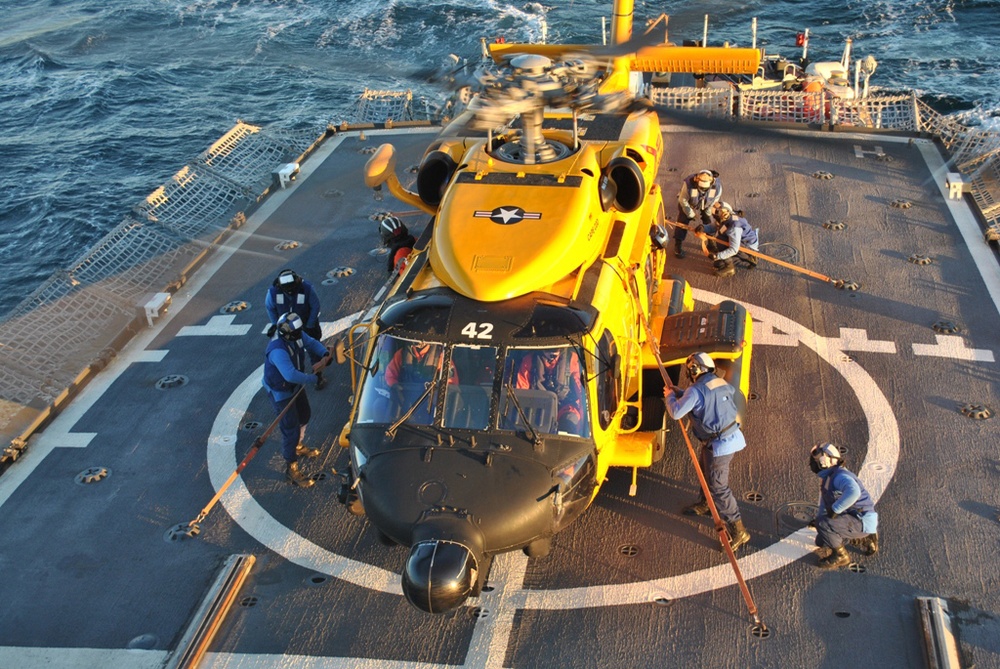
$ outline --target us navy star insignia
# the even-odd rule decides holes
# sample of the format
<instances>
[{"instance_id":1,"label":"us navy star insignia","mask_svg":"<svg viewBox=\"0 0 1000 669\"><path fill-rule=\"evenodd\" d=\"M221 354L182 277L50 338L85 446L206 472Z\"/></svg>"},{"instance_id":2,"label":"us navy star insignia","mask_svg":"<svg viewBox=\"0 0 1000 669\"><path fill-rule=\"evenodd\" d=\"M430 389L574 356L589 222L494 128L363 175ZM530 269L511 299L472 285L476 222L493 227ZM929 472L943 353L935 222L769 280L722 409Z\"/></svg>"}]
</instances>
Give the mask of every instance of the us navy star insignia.
<instances>
[{"instance_id":1,"label":"us navy star insignia","mask_svg":"<svg viewBox=\"0 0 1000 669\"><path fill-rule=\"evenodd\" d=\"M479 218L488 218L495 223L503 225L510 225L518 223L526 219L537 220L541 218L541 212L527 212L522 208L515 206L501 206L490 211L478 210L474 211L474 217Z\"/></svg>"}]
</instances>

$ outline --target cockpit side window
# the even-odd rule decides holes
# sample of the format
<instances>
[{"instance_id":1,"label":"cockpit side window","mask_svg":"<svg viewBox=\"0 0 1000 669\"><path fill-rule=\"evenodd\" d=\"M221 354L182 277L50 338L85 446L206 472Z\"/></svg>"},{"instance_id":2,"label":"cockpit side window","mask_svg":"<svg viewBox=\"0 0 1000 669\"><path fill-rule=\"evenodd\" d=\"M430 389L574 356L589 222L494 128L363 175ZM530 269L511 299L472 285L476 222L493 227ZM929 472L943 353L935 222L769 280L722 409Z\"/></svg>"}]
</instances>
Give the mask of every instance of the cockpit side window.
<instances>
[{"instance_id":1,"label":"cockpit side window","mask_svg":"<svg viewBox=\"0 0 1000 669\"><path fill-rule=\"evenodd\" d=\"M620 366L616 343L610 331L605 330L598 345L597 368L596 373L598 410L599 422L602 429L606 429L610 426L612 419L618 408L620 400L619 366Z\"/></svg>"},{"instance_id":2,"label":"cockpit side window","mask_svg":"<svg viewBox=\"0 0 1000 669\"><path fill-rule=\"evenodd\" d=\"M583 379L584 367L580 350L576 345L540 348L514 348L508 349L505 363L500 424L501 429L524 430L529 426L538 433L567 434L584 437L590 436L589 415Z\"/></svg>"}]
</instances>

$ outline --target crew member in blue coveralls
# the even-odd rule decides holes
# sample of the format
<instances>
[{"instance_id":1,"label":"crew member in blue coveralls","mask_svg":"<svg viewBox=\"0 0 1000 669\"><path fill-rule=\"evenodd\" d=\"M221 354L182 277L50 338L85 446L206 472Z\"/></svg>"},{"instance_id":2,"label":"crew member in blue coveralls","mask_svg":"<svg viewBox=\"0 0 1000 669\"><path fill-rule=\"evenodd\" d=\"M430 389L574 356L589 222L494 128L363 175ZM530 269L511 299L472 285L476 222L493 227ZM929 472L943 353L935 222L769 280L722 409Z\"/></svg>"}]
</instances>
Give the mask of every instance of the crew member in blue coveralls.
<instances>
[{"instance_id":1,"label":"crew member in blue coveralls","mask_svg":"<svg viewBox=\"0 0 1000 669\"><path fill-rule=\"evenodd\" d=\"M846 540L860 547L867 555L875 555L879 550L877 530L878 518L872 498L854 473L842 466L843 458L838 448L830 442L812 447L810 458L810 469L821 478L819 509L814 523L817 530L816 546L830 549L829 555L820 559L819 566L826 569L842 567L851 563L844 544Z\"/></svg>"},{"instance_id":2,"label":"crew member in blue coveralls","mask_svg":"<svg viewBox=\"0 0 1000 669\"><path fill-rule=\"evenodd\" d=\"M307 448L302 442L311 414L308 398L304 389L299 393L301 385L317 381L317 375L307 370L307 354L329 365L331 360L329 352L324 345L304 332L304 324L296 313L287 313L278 318L276 326L277 337L271 340L266 348L263 382L275 410L279 415L294 398L294 402L278 423L282 436L282 454L287 463L286 476L293 485L308 488L315 483L299 469L298 457L316 457L320 453L318 449Z\"/></svg>"},{"instance_id":3,"label":"crew member in blue coveralls","mask_svg":"<svg viewBox=\"0 0 1000 669\"><path fill-rule=\"evenodd\" d=\"M720 201L722 196L722 185L717 171L704 169L685 178L681 185L678 195L678 222L690 227L697 218L702 226L709 227L713 223L711 215L714 205ZM688 232L685 228L678 227L675 231L675 256L682 259L686 254L682 247Z\"/></svg>"},{"instance_id":4,"label":"crew member in blue coveralls","mask_svg":"<svg viewBox=\"0 0 1000 669\"><path fill-rule=\"evenodd\" d=\"M733 551L747 543L751 538L743 523L735 497L728 484L730 464L735 454L745 448L746 442L738 421L738 411L735 401L736 389L715 373L715 363L707 353L697 352L690 355L685 362L685 369L691 384L684 390L669 386L664 389L666 409L672 418L679 419L690 413L694 435L702 444L699 460L715 505L721 517L727 524ZM684 514L710 516L710 510L702 491L697 502L683 509Z\"/></svg>"},{"instance_id":5,"label":"crew member in blue coveralls","mask_svg":"<svg viewBox=\"0 0 1000 669\"><path fill-rule=\"evenodd\" d=\"M717 223L717 230L713 231L717 239L726 241L729 246L721 245L709 240L707 247L712 253L711 257L714 262L716 276L725 277L733 276L736 271L733 258L738 258L749 264L751 268L756 267L757 258L742 251L743 247L756 251L759 243L757 231L749 225L747 220L735 212L731 205L725 202L721 202L714 206L713 217Z\"/></svg>"},{"instance_id":6,"label":"crew member in blue coveralls","mask_svg":"<svg viewBox=\"0 0 1000 669\"><path fill-rule=\"evenodd\" d=\"M273 337L279 317L284 314L294 312L299 316L304 324L304 332L317 341L322 340L322 331L319 320L320 312L320 302L312 283L302 278L290 269L283 269L276 278L265 296L265 305L271 324L267 332L267 337ZM321 390L327 385L321 371L317 376L316 389ZM315 364L319 358L311 358L311 362Z\"/></svg>"}]
</instances>

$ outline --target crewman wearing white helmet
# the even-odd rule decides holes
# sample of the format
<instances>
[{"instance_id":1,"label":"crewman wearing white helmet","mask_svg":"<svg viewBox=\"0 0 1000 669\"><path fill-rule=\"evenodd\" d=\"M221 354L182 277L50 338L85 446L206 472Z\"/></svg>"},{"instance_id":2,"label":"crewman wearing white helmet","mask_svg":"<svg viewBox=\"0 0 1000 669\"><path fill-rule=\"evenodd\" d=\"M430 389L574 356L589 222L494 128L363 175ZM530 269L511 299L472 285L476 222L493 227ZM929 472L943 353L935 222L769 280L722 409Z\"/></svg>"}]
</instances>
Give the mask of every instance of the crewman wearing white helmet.
<instances>
[{"instance_id":1,"label":"crewman wearing white helmet","mask_svg":"<svg viewBox=\"0 0 1000 669\"><path fill-rule=\"evenodd\" d=\"M756 256L742 252L744 248L756 251L759 245L758 231L750 226L747 220L737 213L728 202L718 202L713 209L713 217L716 223L715 237L719 240L725 241L727 244L716 244L714 248L709 247L713 252L711 256L715 264L715 271L718 276L726 277L734 275L736 270L733 259L738 258L748 264L751 268L756 267L757 261Z\"/></svg>"},{"instance_id":2,"label":"crewman wearing white helmet","mask_svg":"<svg viewBox=\"0 0 1000 669\"><path fill-rule=\"evenodd\" d=\"M678 222L689 227L696 220L706 227L712 224L711 216L713 207L722 199L722 186L718 172L708 169L703 169L685 178L681 185L678 195ZM686 254L682 247L688 231L684 228L678 227L675 232L675 256L682 259Z\"/></svg>"},{"instance_id":3,"label":"crewman wearing white helmet","mask_svg":"<svg viewBox=\"0 0 1000 669\"><path fill-rule=\"evenodd\" d=\"M307 364L307 356L316 357L318 367L330 365L331 355L324 345L304 332L304 324L300 316L291 311L279 317L276 326L276 337L270 340L265 351L265 360L262 384L266 390L276 413L280 416L279 429L282 435L282 454L286 462L286 475L289 481L296 486L308 488L314 484L313 480L303 473L298 464L298 457L316 457L321 453L318 449L306 447L303 443L306 427L311 417L311 409L305 390L300 386L317 380L317 372Z\"/></svg>"},{"instance_id":4,"label":"crewman wearing white helmet","mask_svg":"<svg viewBox=\"0 0 1000 669\"><path fill-rule=\"evenodd\" d=\"M746 447L746 440L740 428L738 412L735 400L737 390L717 374L714 361L707 353L697 352L690 355L685 362L686 373L691 383L685 390L675 387L664 387L666 409L671 417L677 420L690 413L693 434L702 444L699 460L715 505L721 517L727 524L732 549L736 550L749 541L750 536L745 527L734 495L728 483L730 465L734 455ZM684 514L710 516L710 508L701 491L698 501L684 508Z\"/></svg>"},{"instance_id":5,"label":"crewman wearing white helmet","mask_svg":"<svg viewBox=\"0 0 1000 669\"><path fill-rule=\"evenodd\" d=\"M829 550L829 554L819 560L819 566L825 569L836 568L848 565L851 561L844 544L849 542L860 547L865 554L874 555L879 549L877 529L878 517L872 498L855 474L842 466L843 458L839 449L832 442L813 446L810 455L810 469L821 478L819 507L814 523L817 531L816 546Z\"/></svg>"}]
</instances>

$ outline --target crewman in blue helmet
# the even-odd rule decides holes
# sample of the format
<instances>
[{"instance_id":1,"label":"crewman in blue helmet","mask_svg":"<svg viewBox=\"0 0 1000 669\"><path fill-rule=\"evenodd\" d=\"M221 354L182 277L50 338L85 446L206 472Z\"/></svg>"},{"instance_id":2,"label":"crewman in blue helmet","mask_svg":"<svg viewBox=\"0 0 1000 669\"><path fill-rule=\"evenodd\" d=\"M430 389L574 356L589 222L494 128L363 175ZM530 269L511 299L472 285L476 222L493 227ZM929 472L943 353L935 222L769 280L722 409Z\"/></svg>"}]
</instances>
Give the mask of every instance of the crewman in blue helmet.
<instances>
[{"instance_id":1,"label":"crewman in blue helmet","mask_svg":"<svg viewBox=\"0 0 1000 669\"><path fill-rule=\"evenodd\" d=\"M696 220L702 225L709 227L713 223L711 214L714 206L721 201L722 193L722 185L718 172L708 169L703 169L683 179L678 195L678 222L690 227ZM683 242L688 233L687 229L678 227L675 231L675 257L680 258L686 257L686 253L683 249Z\"/></svg>"},{"instance_id":2,"label":"crewman in blue helmet","mask_svg":"<svg viewBox=\"0 0 1000 669\"><path fill-rule=\"evenodd\" d=\"M267 391L275 410L278 415L291 403L279 422L279 428L282 435L282 454L287 464L286 475L289 481L296 486L308 488L315 482L304 474L298 464L298 457L317 457L320 453L318 449L308 448L302 443L307 425L311 416L310 404L303 385L317 381L317 376L308 365L306 356L311 356L330 365L331 357L325 346L304 332L303 322L297 314L290 312L279 317L276 326L277 337L271 340L266 348L263 380L262 384Z\"/></svg>"},{"instance_id":3,"label":"crewman in blue helmet","mask_svg":"<svg viewBox=\"0 0 1000 669\"><path fill-rule=\"evenodd\" d=\"M675 386L664 388L666 409L672 418L678 419L690 414L692 431L702 445L699 458L713 500L721 518L727 523L731 548L735 550L747 543L751 537L745 527L734 495L728 484L730 465L735 454L745 448L746 442L738 421L738 411L735 401L737 390L717 374L714 361L707 353L697 352L689 355L685 363L685 369L690 385L683 391ZM684 514L707 516L711 513L702 491L698 501L684 508Z\"/></svg>"},{"instance_id":4,"label":"crewman in blue helmet","mask_svg":"<svg viewBox=\"0 0 1000 669\"><path fill-rule=\"evenodd\" d=\"M304 325L304 332L317 341L322 340L322 330L319 319L320 313L320 302L313 284L295 273L292 269L284 269L275 278L265 297L265 307L271 324L266 335L273 338L280 315L291 312L296 313L301 319ZM327 385L321 371L317 376L316 389L321 390ZM310 360L315 364L319 358Z\"/></svg>"},{"instance_id":5,"label":"crewman in blue helmet","mask_svg":"<svg viewBox=\"0 0 1000 669\"><path fill-rule=\"evenodd\" d=\"M866 555L875 555L879 549L877 529L878 525L878 516L871 497L856 475L843 466L843 458L839 449L832 442L813 446L810 455L810 468L821 480L819 508L814 522L817 532L816 545L829 550L829 554L819 560L819 567L826 569L837 568L850 564L850 558L844 545L847 541L859 546Z\"/></svg>"}]
</instances>

